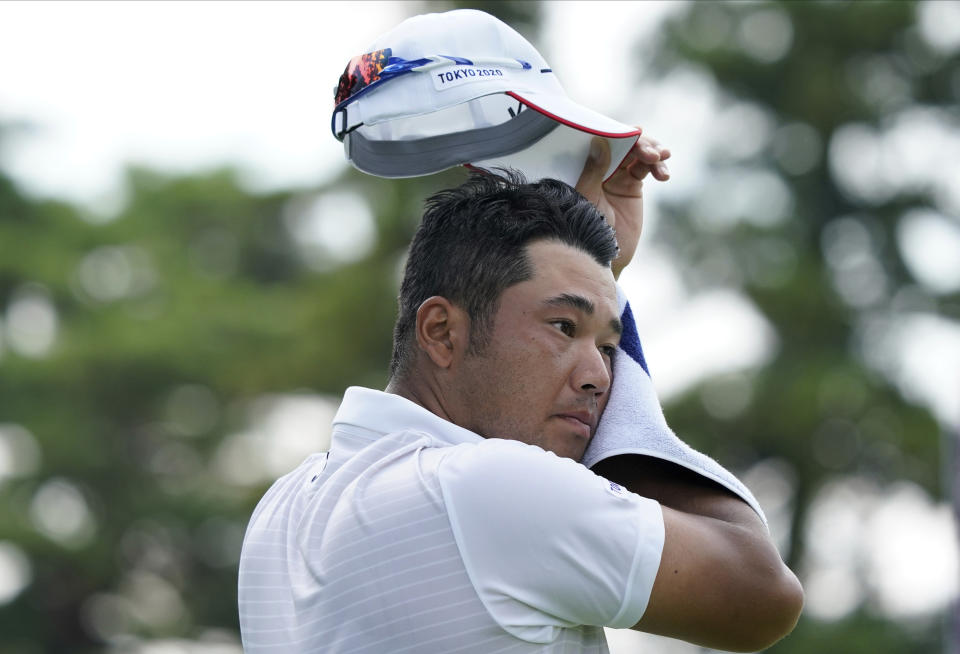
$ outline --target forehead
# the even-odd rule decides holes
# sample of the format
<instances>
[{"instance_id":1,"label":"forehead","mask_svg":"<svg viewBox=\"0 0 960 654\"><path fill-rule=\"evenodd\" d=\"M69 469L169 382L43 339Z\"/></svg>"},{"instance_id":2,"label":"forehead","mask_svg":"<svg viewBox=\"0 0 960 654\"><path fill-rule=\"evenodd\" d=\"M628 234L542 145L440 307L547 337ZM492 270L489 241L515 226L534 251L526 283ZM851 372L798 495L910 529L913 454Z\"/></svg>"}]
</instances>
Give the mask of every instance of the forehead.
<instances>
[{"instance_id":1,"label":"forehead","mask_svg":"<svg viewBox=\"0 0 960 654\"><path fill-rule=\"evenodd\" d=\"M597 307L598 317L616 317L618 312L615 281L611 270L595 261L591 256L582 250L557 241L537 241L527 245L527 251L534 273L532 278L513 287L517 292L512 294L517 302L541 303L545 299L565 294L578 295L590 300Z\"/></svg>"}]
</instances>

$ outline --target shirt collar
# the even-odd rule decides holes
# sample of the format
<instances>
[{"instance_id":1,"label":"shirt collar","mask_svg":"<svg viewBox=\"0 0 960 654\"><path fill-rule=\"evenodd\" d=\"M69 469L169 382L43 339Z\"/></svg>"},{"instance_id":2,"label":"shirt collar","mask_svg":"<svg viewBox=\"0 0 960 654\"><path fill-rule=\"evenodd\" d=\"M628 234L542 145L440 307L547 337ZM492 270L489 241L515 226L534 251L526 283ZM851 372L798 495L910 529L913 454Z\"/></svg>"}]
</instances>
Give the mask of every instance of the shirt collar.
<instances>
[{"instance_id":1,"label":"shirt collar","mask_svg":"<svg viewBox=\"0 0 960 654\"><path fill-rule=\"evenodd\" d=\"M381 434L386 434L403 430L414 430L426 432L452 445L464 443L474 443L484 440L478 434L456 425L440 417L421 406L401 396L361 387L351 387L346 390L341 404L333 420L334 429L339 425L352 425Z\"/></svg>"}]
</instances>

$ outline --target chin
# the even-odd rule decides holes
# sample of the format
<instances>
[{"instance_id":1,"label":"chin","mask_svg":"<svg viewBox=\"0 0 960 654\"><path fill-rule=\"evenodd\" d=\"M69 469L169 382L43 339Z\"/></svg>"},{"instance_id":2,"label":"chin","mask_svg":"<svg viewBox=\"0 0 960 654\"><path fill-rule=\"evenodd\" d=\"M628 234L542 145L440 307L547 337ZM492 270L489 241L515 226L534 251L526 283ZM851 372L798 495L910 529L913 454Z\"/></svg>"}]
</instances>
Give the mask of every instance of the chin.
<instances>
[{"instance_id":1,"label":"chin","mask_svg":"<svg viewBox=\"0 0 960 654\"><path fill-rule=\"evenodd\" d=\"M571 437L571 442L563 443L544 448L560 457L570 459L577 462L581 460L585 452L587 444L583 442L581 437Z\"/></svg>"},{"instance_id":2,"label":"chin","mask_svg":"<svg viewBox=\"0 0 960 654\"><path fill-rule=\"evenodd\" d=\"M589 442L581 434L575 433L547 433L541 432L519 437L515 432L508 436L494 436L501 438L523 442L530 445L534 445L546 451L552 452L559 457L566 458L579 462L582 458Z\"/></svg>"}]
</instances>

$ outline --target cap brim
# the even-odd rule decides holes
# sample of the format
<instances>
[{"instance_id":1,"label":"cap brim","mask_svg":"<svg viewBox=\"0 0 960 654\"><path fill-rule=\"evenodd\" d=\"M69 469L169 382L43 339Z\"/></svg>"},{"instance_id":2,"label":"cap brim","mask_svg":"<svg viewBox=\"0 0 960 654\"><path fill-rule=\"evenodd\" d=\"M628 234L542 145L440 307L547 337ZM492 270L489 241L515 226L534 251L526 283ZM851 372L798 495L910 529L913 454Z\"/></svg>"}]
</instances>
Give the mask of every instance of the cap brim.
<instances>
[{"instance_id":1,"label":"cap brim","mask_svg":"<svg viewBox=\"0 0 960 654\"><path fill-rule=\"evenodd\" d=\"M519 93L511 91L506 93L531 109L558 123L558 127L533 145L515 153L472 162L472 166L485 169L514 168L523 172L530 181L546 178L558 179L575 186L587 160L593 136L600 136L608 140L611 155L610 164L604 178L610 178L625 159L641 133L641 129L618 122L559 95L541 96L531 92Z\"/></svg>"},{"instance_id":2,"label":"cap brim","mask_svg":"<svg viewBox=\"0 0 960 654\"><path fill-rule=\"evenodd\" d=\"M636 137L642 133L642 129L619 122L573 101L564 95L538 93L533 91L516 92L509 91L505 94L513 97L527 106L569 127L598 136L618 139Z\"/></svg>"}]
</instances>

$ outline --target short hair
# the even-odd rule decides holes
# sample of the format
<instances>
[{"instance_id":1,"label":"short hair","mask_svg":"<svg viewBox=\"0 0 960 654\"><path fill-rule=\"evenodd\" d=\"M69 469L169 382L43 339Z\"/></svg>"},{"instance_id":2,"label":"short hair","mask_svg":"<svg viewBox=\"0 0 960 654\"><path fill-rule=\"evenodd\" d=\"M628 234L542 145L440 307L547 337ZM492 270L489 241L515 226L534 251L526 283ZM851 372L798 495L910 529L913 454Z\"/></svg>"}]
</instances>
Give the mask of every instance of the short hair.
<instances>
[{"instance_id":1,"label":"short hair","mask_svg":"<svg viewBox=\"0 0 960 654\"><path fill-rule=\"evenodd\" d=\"M568 184L550 178L529 184L520 172L503 169L499 174L474 171L462 185L433 194L426 202L422 220L412 241L401 286L390 369L391 377L407 373L416 351L414 332L418 307L429 297L441 295L465 311L471 320L468 353L479 354L488 343L490 323L504 289L533 277L533 269L525 247L534 240L555 240L582 250L603 266L609 266L619 251L613 231L597 208Z\"/></svg>"}]
</instances>

